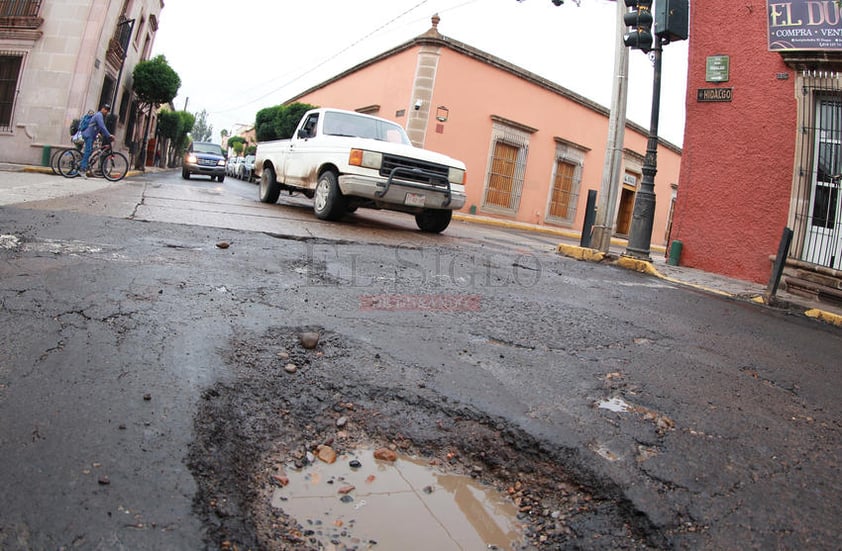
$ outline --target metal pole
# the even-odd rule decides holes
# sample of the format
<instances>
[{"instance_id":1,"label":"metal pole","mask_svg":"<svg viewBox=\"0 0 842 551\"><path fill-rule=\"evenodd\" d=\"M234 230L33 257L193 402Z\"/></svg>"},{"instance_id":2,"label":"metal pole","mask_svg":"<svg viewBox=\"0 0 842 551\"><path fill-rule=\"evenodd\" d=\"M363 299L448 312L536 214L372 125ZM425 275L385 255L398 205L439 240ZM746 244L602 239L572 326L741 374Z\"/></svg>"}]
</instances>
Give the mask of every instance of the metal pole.
<instances>
[{"instance_id":1,"label":"metal pole","mask_svg":"<svg viewBox=\"0 0 842 551\"><path fill-rule=\"evenodd\" d=\"M652 98L651 119L646 155L642 171L643 175L640 188L636 195L629 237L628 245L624 255L642 260L651 261L650 254L651 235L653 228L656 199L654 189L655 176L657 172L657 157L659 112L661 81L661 64L663 39L656 36L653 50L654 62L653 94Z\"/></svg>"},{"instance_id":2,"label":"metal pole","mask_svg":"<svg viewBox=\"0 0 842 551\"><path fill-rule=\"evenodd\" d=\"M600 251L609 252L611 238L613 234L623 159L623 150L628 89L629 52L623 41L624 26L623 15L626 11L625 3L617 1L616 34L617 41L615 46L614 67L614 80L612 90L612 100L609 118L608 136L598 205L593 232L592 246Z\"/></svg>"}]
</instances>

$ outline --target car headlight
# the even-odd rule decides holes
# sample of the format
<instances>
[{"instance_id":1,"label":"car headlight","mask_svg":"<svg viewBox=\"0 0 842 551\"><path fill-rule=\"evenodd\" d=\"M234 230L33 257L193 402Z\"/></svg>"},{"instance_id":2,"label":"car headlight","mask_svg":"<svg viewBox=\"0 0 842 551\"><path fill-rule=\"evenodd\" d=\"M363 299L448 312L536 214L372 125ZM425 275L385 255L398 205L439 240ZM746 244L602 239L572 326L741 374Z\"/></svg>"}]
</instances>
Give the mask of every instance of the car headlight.
<instances>
[{"instance_id":1,"label":"car headlight","mask_svg":"<svg viewBox=\"0 0 842 551\"><path fill-rule=\"evenodd\" d=\"M349 157L349 165L356 166L378 170L381 168L383 156L382 153L358 149L351 149Z\"/></svg>"},{"instance_id":2,"label":"car headlight","mask_svg":"<svg viewBox=\"0 0 842 551\"><path fill-rule=\"evenodd\" d=\"M224 160L220 160L217 162L217 166L221 166L223 167L225 166L225 162Z\"/></svg>"},{"instance_id":3,"label":"car headlight","mask_svg":"<svg viewBox=\"0 0 842 551\"><path fill-rule=\"evenodd\" d=\"M193 164L195 164L197 161L196 155L190 154L187 157L187 162Z\"/></svg>"},{"instance_id":4,"label":"car headlight","mask_svg":"<svg viewBox=\"0 0 842 551\"><path fill-rule=\"evenodd\" d=\"M454 168L449 168L448 173L448 180L452 183L464 185L466 180L466 171L462 169Z\"/></svg>"}]
</instances>

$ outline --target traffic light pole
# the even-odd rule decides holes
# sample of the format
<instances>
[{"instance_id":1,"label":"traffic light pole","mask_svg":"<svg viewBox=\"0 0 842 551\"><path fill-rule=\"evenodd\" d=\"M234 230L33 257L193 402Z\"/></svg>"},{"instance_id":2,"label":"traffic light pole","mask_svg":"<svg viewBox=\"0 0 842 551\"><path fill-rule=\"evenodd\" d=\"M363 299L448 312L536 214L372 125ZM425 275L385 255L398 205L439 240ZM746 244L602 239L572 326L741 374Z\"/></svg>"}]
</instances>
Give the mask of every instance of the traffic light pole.
<instances>
[{"instance_id":1,"label":"traffic light pole","mask_svg":"<svg viewBox=\"0 0 842 551\"><path fill-rule=\"evenodd\" d=\"M664 39L656 35L652 51L654 58L654 72L650 127L644 164L642 168L643 175L640 187L636 195L628 243L624 256L632 257L640 260L651 261L650 254L651 237L653 228L656 201L654 189L655 177L657 170L657 159L659 112L661 81L661 62Z\"/></svg>"}]
</instances>

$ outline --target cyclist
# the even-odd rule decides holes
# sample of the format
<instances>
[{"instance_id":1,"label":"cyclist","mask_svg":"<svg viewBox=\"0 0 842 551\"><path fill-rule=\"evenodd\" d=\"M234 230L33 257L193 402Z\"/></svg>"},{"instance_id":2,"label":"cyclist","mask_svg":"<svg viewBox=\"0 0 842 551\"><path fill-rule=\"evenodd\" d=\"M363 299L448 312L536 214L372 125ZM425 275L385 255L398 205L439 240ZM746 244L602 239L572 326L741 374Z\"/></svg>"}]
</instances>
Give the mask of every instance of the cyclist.
<instances>
[{"instance_id":1,"label":"cyclist","mask_svg":"<svg viewBox=\"0 0 842 551\"><path fill-rule=\"evenodd\" d=\"M84 140L84 150L81 162L80 174L83 178L87 178L91 175L88 168L88 164L93 148L93 144L98 134L102 134L105 140L113 141L113 137L105 126L104 118L110 111L110 104L106 103L101 106L99 111L94 114L87 127L82 133Z\"/></svg>"}]
</instances>

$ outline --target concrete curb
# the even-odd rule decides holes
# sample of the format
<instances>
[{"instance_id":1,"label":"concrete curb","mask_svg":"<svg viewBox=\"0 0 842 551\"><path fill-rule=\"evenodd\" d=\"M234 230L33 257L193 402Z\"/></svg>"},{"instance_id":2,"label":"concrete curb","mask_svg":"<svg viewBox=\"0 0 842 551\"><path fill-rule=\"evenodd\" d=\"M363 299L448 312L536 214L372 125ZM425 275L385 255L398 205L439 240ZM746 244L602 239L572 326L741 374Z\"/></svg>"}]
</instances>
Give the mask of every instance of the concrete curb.
<instances>
[{"instance_id":1,"label":"concrete curb","mask_svg":"<svg viewBox=\"0 0 842 551\"><path fill-rule=\"evenodd\" d=\"M702 285L686 282L660 273L651 262L624 256L615 257L596 250L565 244L559 244L556 251L561 255L580 260L594 262L600 262L607 261L622 268L650 275L673 283L726 297L744 299L743 297L728 292ZM842 328L842 315L837 314L816 308L807 309L793 304L787 303L789 307L801 308L804 316L824 322ZM769 305L765 297L761 295L757 295L748 299L748 301L756 304Z\"/></svg>"}]
</instances>

